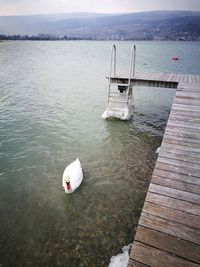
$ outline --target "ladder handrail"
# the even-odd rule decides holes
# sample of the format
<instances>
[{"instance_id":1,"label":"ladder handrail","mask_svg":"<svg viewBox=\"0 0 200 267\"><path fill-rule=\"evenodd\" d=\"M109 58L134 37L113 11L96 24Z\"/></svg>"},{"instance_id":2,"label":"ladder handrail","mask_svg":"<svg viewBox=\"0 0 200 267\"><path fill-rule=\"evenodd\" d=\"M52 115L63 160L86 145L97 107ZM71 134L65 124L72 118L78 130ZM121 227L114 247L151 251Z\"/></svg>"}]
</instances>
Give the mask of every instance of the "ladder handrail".
<instances>
[{"instance_id":1,"label":"ladder handrail","mask_svg":"<svg viewBox=\"0 0 200 267\"><path fill-rule=\"evenodd\" d=\"M114 45L111 47L110 58L110 68L109 79L109 83L108 98L108 104L109 102L110 92L111 82L112 70L113 68L113 75L116 76L116 45ZM113 64L113 60L114 62L114 67Z\"/></svg>"},{"instance_id":2,"label":"ladder handrail","mask_svg":"<svg viewBox=\"0 0 200 267\"><path fill-rule=\"evenodd\" d=\"M129 72L128 87L127 98L127 102L128 104L128 99L130 90L131 78L134 78L135 74L135 70L136 54L136 47L134 44L131 49L131 55L130 59Z\"/></svg>"},{"instance_id":3,"label":"ladder handrail","mask_svg":"<svg viewBox=\"0 0 200 267\"><path fill-rule=\"evenodd\" d=\"M135 75L135 69L136 53L136 47L134 44L131 49L130 65L129 68L129 84L132 77L133 79Z\"/></svg>"},{"instance_id":4,"label":"ladder handrail","mask_svg":"<svg viewBox=\"0 0 200 267\"><path fill-rule=\"evenodd\" d=\"M128 86L127 94L127 98L126 102L128 103L129 96L130 92L131 83L131 79L134 78L135 74L135 70L136 56L136 46L134 45L132 45L131 50L130 62L129 69ZM116 44L112 45L110 55L110 66L109 81L108 98L108 103L109 105L109 101L111 86L111 78L113 73L114 78L116 75Z\"/></svg>"}]
</instances>

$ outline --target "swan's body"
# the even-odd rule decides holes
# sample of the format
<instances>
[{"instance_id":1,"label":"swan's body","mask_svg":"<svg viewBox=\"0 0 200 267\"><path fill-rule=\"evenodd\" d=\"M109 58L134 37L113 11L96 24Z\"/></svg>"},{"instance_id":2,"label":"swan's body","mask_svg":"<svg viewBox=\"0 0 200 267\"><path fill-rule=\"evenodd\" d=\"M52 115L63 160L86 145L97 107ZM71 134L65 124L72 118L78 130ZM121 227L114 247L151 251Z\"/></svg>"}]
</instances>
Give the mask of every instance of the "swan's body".
<instances>
[{"instance_id":1,"label":"swan's body","mask_svg":"<svg viewBox=\"0 0 200 267\"><path fill-rule=\"evenodd\" d=\"M77 159L66 167L63 174L62 182L63 188L64 186L65 193L71 193L75 191L80 185L83 179L83 173L79 159L77 157Z\"/></svg>"}]
</instances>

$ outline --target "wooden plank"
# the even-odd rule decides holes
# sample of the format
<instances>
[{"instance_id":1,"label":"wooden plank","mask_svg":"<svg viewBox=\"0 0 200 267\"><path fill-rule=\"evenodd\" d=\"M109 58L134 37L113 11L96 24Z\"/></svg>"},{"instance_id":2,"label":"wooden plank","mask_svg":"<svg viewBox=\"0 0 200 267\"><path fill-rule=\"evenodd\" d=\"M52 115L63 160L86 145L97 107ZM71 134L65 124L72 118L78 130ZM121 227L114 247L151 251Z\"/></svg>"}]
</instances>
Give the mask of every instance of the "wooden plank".
<instances>
[{"instance_id":1,"label":"wooden plank","mask_svg":"<svg viewBox=\"0 0 200 267\"><path fill-rule=\"evenodd\" d=\"M186 157L186 160L188 156L190 162L191 158L195 158L196 161L197 159L200 164L200 155L199 150L198 148L198 152L195 152L192 147L188 150L187 151L187 147L182 146L182 149L178 149L176 146L175 149L172 145L171 147L165 145L165 142L160 149L159 155L165 157L173 158L181 156L181 157L184 156ZM175 155L177 156L174 156Z\"/></svg>"},{"instance_id":2,"label":"wooden plank","mask_svg":"<svg viewBox=\"0 0 200 267\"><path fill-rule=\"evenodd\" d=\"M181 87L182 89L185 88L186 89L187 88L191 88L192 87L197 89L198 91L199 89L199 84L197 83L191 84L183 82L182 82L178 84L177 90L179 90Z\"/></svg>"},{"instance_id":3,"label":"wooden plank","mask_svg":"<svg viewBox=\"0 0 200 267\"><path fill-rule=\"evenodd\" d=\"M158 162L167 164L175 166L177 166L190 169L196 171L196 170L200 171L200 164L192 163L180 160L174 159L170 159L159 156L157 160Z\"/></svg>"},{"instance_id":4,"label":"wooden plank","mask_svg":"<svg viewBox=\"0 0 200 267\"><path fill-rule=\"evenodd\" d=\"M168 162L168 164L160 162L157 161L156 164L156 168L158 168L162 170L166 170L171 172L187 175L192 177L196 177L199 178L200 176L200 171L187 168L188 167L176 166L172 165L174 164L169 164Z\"/></svg>"},{"instance_id":5,"label":"wooden plank","mask_svg":"<svg viewBox=\"0 0 200 267\"><path fill-rule=\"evenodd\" d=\"M189 107L191 108L185 109L185 110L180 107L181 108L172 108L170 114L169 119L174 116L185 117L187 118L186 120L186 122L189 117L190 119L194 118L196 119L200 119L200 111L198 109L194 110L193 111L192 106Z\"/></svg>"},{"instance_id":6,"label":"wooden plank","mask_svg":"<svg viewBox=\"0 0 200 267\"><path fill-rule=\"evenodd\" d=\"M174 122L171 120L171 116L170 119L167 125L168 129L170 127L168 126L175 128L188 129L188 131L195 131L200 132L200 125L198 124L194 124L187 121L183 122L177 121L178 122Z\"/></svg>"},{"instance_id":7,"label":"wooden plank","mask_svg":"<svg viewBox=\"0 0 200 267\"><path fill-rule=\"evenodd\" d=\"M174 82L178 82L178 74L174 73L173 77L172 78L173 83Z\"/></svg>"},{"instance_id":8,"label":"wooden plank","mask_svg":"<svg viewBox=\"0 0 200 267\"><path fill-rule=\"evenodd\" d=\"M155 230L144 227L139 225L137 229L137 232L135 238L136 241L140 242L167 252L195 262L200 264L200 259L199 246L197 245L184 240L181 240L177 238Z\"/></svg>"},{"instance_id":9,"label":"wooden plank","mask_svg":"<svg viewBox=\"0 0 200 267\"><path fill-rule=\"evenodd\" d=\"M136 72L135 77L134 75L134 79L137 79L135 80L140 79L141 79L141 77L145 74L141 72Z\"/></svg>"},{"instance_id":10,"label":"wooden plank","mask_svg":"<svg viewBox=\"0 0 200 267\"><path fill-rule=\"evenodd\" d=\"M159 155L160 157L168 159L179 160L185 162L191 163L195 163L200 165L200 159L200 155L197 154L199 157L193 157L190 155L185 153L185 155L182 154L184 153L173 153L165 151L165 149L161 149Z\"/></svg>"},{"instance_id":11,"label":"wooden plank","mask_svg":"<svg viewBox=\"0 0 200 267\"><path fill-rule=\"evenodd\" d=\"M167 79L167 82L171 82L172 81L173 73L169 73L169 75Z\"/></svg>"},{"instance_id":12,"label":"wooden plank","mask_svg":"<svg viewBox=\"0 0 200 267\"><path fill-rule=\"evenodd\" d=\"M172 73L171 82L175 82L175 78L174 80L175 76L175 73Z\"/></svg>"},{"instance_id":13,"label":"wooden plank","mask_svg":"<svg viewBox=\"0 0 200 267\"><path fill-rule=\"evenodd\" d=\"M200 102L199 99L187 99L187 101L181 97L178 97L178 95L175 99L174 103L177 104L183 104L195 106L199 107L200 106Z\"/></svg>"},{"instance_id":14,"label":"wooden plank","mask_svg":"<svg viewBox=\"0 0 200 267\"><path fill-rule=\"evenodd\" d=\"M163 195L186 201L193 203L199 204L200 206L200 195L184 191L171 188L159 185L154 184L150 184L149 188L149 192L156 193L160 195Z\"/></svg>"},{"instance_id":15,"label":"wooden plank","mask_svg":"<svg viewBox=\"0 0 200 267\"><path fill-rule=\"evenodd\" d=\"M191 79L193 84L197 83L196 82L196 78L195 75L191 75Z\"/></svg>"},{"instance_id":16,"label":"wooden plank","mask_svg":"<svg viewBox=\"0 0 200 267\"><path fill-rule=\"evenodd\" d=\"M190 116L188 117L192 118L194 117L199 118L200 114L200 109L199 111L198 106L189 106L188 104L188 108L183 109L182 107L178 108L172 107L170 114L171 115L173 115L178 116L176 115L183 116ZM196 107L196 111L195 109Z\"/></svg>"},{"instance_id":17,"label":"wooden plank","mask_svg":"<svg viewBox=\"0 0 200 267\"><path fill-rule=\"evenodd\" d=\"M158 81L162 81L161 78L163 76L163 72L158 72L155 77L155 80Z\"/></svg>"},{"instance_id":18,"label":"wooden plank","mask_svg":"<svg viewBox=\"0 0 200 267\"><path fill-rule=\"evenodd\" d=\"M165 132L163 140L166 142L173 144L177 144L182 145L193 147L199 148L200 146L200 140L196 139L193 139L189 138L179 135L180 136L176 135L173 135L173 133L171 133L171 131L168 133Z\"/></svg>"},{"instance_id":19,"label":"wooden plank","mask_svg":"<svg viewBox=\"0 0 200 267\"><path fill-rule=\"evenodd\" d=\"M183 76L183 74L179 74L178 84L182 82L184 74Z\"/></svg>"},{"instance_id":20,"label":"wooden plank","mask_svg":"<svg viewBox=\"0 0 200 267\"><path fill-rule=\"evenodd\" d=\"M154 75L154 72L149 72L148 74L147 72L146 78L143 80L149 80L152 75Z\"/></svg>"},{"instance_id":21,"label":"wooden plank","mask_svg":"<svg viewBox=\"0 0 200 267\"><path fill-rule=\"evenodd\" d=\"M149 214L142 212L139 222L139 225L153 229L176 237L184 240L189 241L198 245L200 245L200 230L195 228L192 228L182 224L165 219Z\"/></svg>"},{"instance_id":22,"label":"wooden plank","mask_svg":"<svg viewBox=\"0 0 200 267\"><path fill-rule=\"evenodd\" d=\"M150 73L148 72L140 72L139 76L138 74L138 79L142 79L142 80L146 78Z\"/></svg>"},{"instance_id":23,"label":"wooden plank","mask_svg":"<svg viewBox=\"0 0 200 267\"><path fill-rule=\"evenodd\" d=\"M200 108L198 105L194 105L192 104L190 105L186 102L191 101L193 101L193 99L188 99L187 101L178 97L177 96L174 100L173 105L171 109L174 111L183 112L187 112L187 111L199 113L200 109ZM176 103L178 102L176 100L180 101L180 103ZM198 100L197 97L196 100Z\"/></svg>"},{"instance_id":24,"label":"wooden plank","mask_svg":"<svg viewBox=\"0 0 200 267\"><path fill-rule=\"evenodd\" d=\"M142 74L142 72L140 72L136 71L134 76L134 80L135 79L139 78Z\"/></svg>"},{"instance_id":25,"label":"wooden plank","mask_svg":"<svg viewBox=\"0 0 200 267\"><path fill-rule=\"evenodd\" d=\"M185 121L189 120L189 122L193 122L193 118L194 120L194 122L200 120L200 115L197 113L196 112L194 113L190 111L175 111L171 110L170 116L169 119L171 119L171 116L173 120L173 117L178 117L182 118L182 120L184 119Z\"/></svg>"},{"instance_id":26,"label":"wooden plank","mask_svg":"<svg viewBox=\"0 0 200 267\"><path fill-rule=\"evenodd\" d=\"M167 142L166 138L164 138L162 143L162 147L168 149L172 150L172 152L176 150L181 151L183 151L184 154L186 152L197 154L199 155L200 151L200 147L195 147L197 146L193 143L186 144L188 143L185 142L179 143Z\"/></svg>"},{"instance_id":27,"label":"wooden plank","mask_svg":"<svg viewBox=\"0 0 200 267\"><path fill-rule=\"evenodd\" d=\"M155 81L158 81L159 84L162 80L161 77L162 77L164 73L162 72L158 72L155 77Z\"/></svg>"},{"instance_id":28,"label":"wooden plank","mask_svg":"<svg viewBox=\"0 0 200 267\"><path fill-rule=\"evenodd\" d=\"M182 79L183 75L184 74L179 74L178 84L179 83L180 83Z\"/></svg>"},{"instance_id":29,"label":"wooden plank","mask_svg":"<svg viewBox=\"0 0 200 267\"><path fill-rule=\"evenodd\" d=\"M197 264L192 262L173 255L152 247L139 242L135 241L133 245L133 249L134 253L129 256L133 259L143 263L149 266L156 267L173 267L171 266L178 267L195 267L200 266Z\"/></svg>"},{"instance_id":30,"label":"wooden plank","mask_svg":"<svg viewBox=\"0 0 200 267\"><path fill-rule=\"evenodd\" d=\"M197 153L199 157L200 150L200 146L199 148L194 147L194 143L192 146L187 146L185 142L182 143L184 144L174 144L169 142L169 143L165 141L165 138L164 140L163 138L162 147L166 149L166 151L169 150L173 153L175 150L177 154L178 153L180 152L178 151L183 151L181 152L186 153L188 152L190 156L190 153L195 155L195 157Z\"/></svg>"},{"instance_id":31,"label":"wooden plank","mask_svg":"<svg viewBox=\"0 0 200 267\"><path fill-rule=\"evenodd\" d=\"M181 74L180 77L179 84L183 82L184 76L184 74ZM179 88L179 85L178 86Z\"/></svg>"},{"instance_id":32,"label":"wooden plank","mask_svg":"<svg viewBox=\"0 0 200 267\"><path fill-rule=\"evenodd\" d=\"M168 126L167 127L165 131L164 137L168 137L166 138L171 139L178 141L178 142L181 141L187 142L192 144L192 146L197 147L199 147L200 139L200 134L195 132L196 131L191 131L191 129L188 133L187 129L182 129L178 128L176 129L172 127ZM194 144L196 145L193 145Z\"/></svg>"},{"instance_id":33,"label":"wooden plank","mask_svg":"<svg viewBox=\"0 0 200 267\"><path fill-rule=\"evenodd\" d=\"M195 75L196 77L197 84L200 84L200 75Z\"/></svg>"},{"instance_id":34,"label":"wooden plank","mask_svg":"<svg viewBox=\"0 0 200 267\"><path fill-rule=\"evenodd\" d=\"M142 78L139 79L146 81L144 80L148 81L148 77L150 77L153 73L154 72L150 72L148 73L144 73Z\"/></svg>"},{"instance_id":35,"label":"wooden plank","mask_svg":"<svg viewBox=\"0 0 200 267\"><path fill-rule=\"evenodd\" d=\"M200 133L192 132L190 130L190 132L183 130L178 129L174 129L169 126L169 127L166 128L165 133L167 135L173 136L175 138L173 139L179 140L176 138L181 138L190 140L192 142L193 139L197 140L195 141L200 141Z\"/></svg>"},{"instance_id":36,"label":"wooden plank","mask_svg":"<svg viewBox=\"0 0 200 267\"><path fill-rule=\"evenodd\" d=\"M200 186L200 179L198 177L190 176L186 174L182 174L178 173L168 170L164 170L157 168L155 168L153 174L153 176L155 176L159 177L173 180L178 181L179 181L191 184Z\"/></svg>"},{"instance_id":37,"label":"wooden plank","mask_svg":"<svg viewBox=\"0 0 200 267\"><path fill-rule=\"evenodd\" d=\"M154 80L154 76L157 74L154 72L152 72L151 75L148 76L148 80Z\"/></svg>"},{"instance_id":38,"label":"wooden plank","mask_svg":"<svg viewBox=\"0 0 200 267\"><path fill-rule=\"evenodd\" d=\"M198 88L191 86L187 88L180 88L180 87L176 90L179 92L185 92L189 93L190 92L195 93L199 92Z\"/></svg>"},{"instance_id":39,"label":"wooden plank","mask_svg":"<svg viewBox=\"0 0 200 267\"><path fill-rule=\"evenodd\" d=\"M189 76L188 83L193 83L192 79L192 75L191 74L187 75Z\"/></svg>"},{"instance_id":40,"label":"wooden plank","mask_svg":"<svg viewBox=\"0 0 200 267\"><path fill-rule=\"evenodd\" d=\"M168 73L161 73L161 75L159 77L159 81L164 82L165 82L165 77L168 77Z\"/></svg>"},{"instance_id":41,"label":"wooden plank","mask_svg":"<svg viewBox=\"0 0 200 267\"><path fill-rule=\"evenodd\" d=\"M184 99L200 99L200 91L196 92L198 91L193 92L189 91L177 91L176 97L182 97Z\"/></svg>"},{"instance_id":42,"label":"wooden plank","mask_svg":"<svg viewBox=\"0 0 200 267\"><path fill-rule=\"evenodd\" d=\"M181 110L185 111L183 110L196 111L200 111L200 108L186 105L182 104L177 104L173 103L172 110Z\"/></svg>"},{"instance_id":43,"label":"wooden plank","mask_svg":"<svg viewBox=\"0 0 200 267\"><path fill-rule=\"evenodd\" d=\"M188 182L178 181L174 179L167 178L161 177L154 175L153 174L151 181L152 184L162 185L163 186L180 190L192 193L199 194L200 194L200 186L199 186L195 184L191 184L188 180ZM199 223L200 225L200 220Z\"/></svg>"},{"instance_id":44,"label":"wooden plank","mask_svg":"<svg viewBox=\"0 0 200 267\"><path fill-rule=\"evenodd\" d=\"M194 119L200 119L200 111L198 110L194 111L191 109L184 109L186 110L180 109L172 109L170 113L170 115L169 119L174 116L185 117L186 117L186 121L188 119L196 118Z\"/></svg>"},{"instance_id":45,"label":"wooden plank","mask_svg":"<svg viewBox=\"0 0 200 267\"><path fill-rule=\"evenodd\" d=\"M177 93L185 93L190 94L188 93L199 95L200 87L200 85L198 85L198 87L193 84L190 84L190 87L188 86L178 88Z\"/></svg>"},{"instance_id":46,"label":"wooden plank","mask_svg":"<svg viewBox=\"0 0 200 267\"><path fill-rule=\"evenodd\" d=\"M180 76L180 74L176 73L174 78L176 82L179 82Z\"/></svg>"},{"instance_id":47,"label":"wooden plank","mask_svg":"<svg viewBox=\"0 0 200 267\"><path fill-rule=\"evenodd\" d=\"M172 208L173 209L182 211L186 213L192 214L198 216L200 216L200 205L196 203L191 203L184 200L182 200L166 196L157 194L157 193L148 192L146 198L145 202L146 201L156 204L166 207Z\"/></svg>"},{"instance_id":48,"label":"wooden plank","mask_svg":"<svg viewBox=\"0 0 200 267\"><path fill-rule=\"evenodd\" d=\"M150 77L151 80L153 80L157 81L156 77L160 74L158 72L154 72Z\"/></svg>"},{"instance_id":49,"label":"wooden plank","mask_svg":"<svg viewBox=\"0 0 200 267\"><path fill-rule=\"evenodd\" d=\"M146 201L143 208L142 212L150 214L165 219L182 224L190 227L195 228L200 230L200 217L195 215L189 214L182 211L177 210L152 203Z\"/></svg>"},{"instance_id":50,"label":"wooden plank","mask_svg":"<svg viewBox=\"0 0 200 267\"><path fill-rule=\"evenodd\" d=\"M167 82L170 76L170 73L165 73L167 74L163 77L163 81L166 82Z\"/></svg>"},{"instance_id":51,"label":"wooden plank","mask_svg":"<svg viewBox=\"0 0 200 267\"><path fill-rule=\"evenodd\" d=\"M173 113L172 115L171 113L170 119L170 123L171 121L174 122L178 122L176 121L184 122L186 121L193 124L197 124L200 125L200 116L194 117L193 115L193 117L189 115L184 115L184 117L181 113L181 115L176 114L178 113Z\"/></svg>"},{"instance_id":52,"label":"wooden plank","mask_svg":"<svg viewBox=\"0 0 200 267\"><path fill-rule=\"evenodd\" d=\"M164 74L160 77L160 81L164 82L168 82L166 81L169 76L169 73L162 73Z\"/></svg>"},{"instance_id":53,"label":"wooden plank","mask_svg":"<svg viewBox=\"0 0 200 267\"><path fill-rule=\"evenodd\" d=\"M186 73L184 76L183 82L188 84L188 81L189 77Z\"/></svg>"},{"instance_id":54,"label":"wooden plank","mask_svg":"<svg viewBox=\"0 0 200 267\"><path fill-rule=\"evenodd\" d=\"M148 267L148 266L142 263L136 262L138 261L133 260L130 258L128 263L128 267Z\"/></svg>"}]
</instances>

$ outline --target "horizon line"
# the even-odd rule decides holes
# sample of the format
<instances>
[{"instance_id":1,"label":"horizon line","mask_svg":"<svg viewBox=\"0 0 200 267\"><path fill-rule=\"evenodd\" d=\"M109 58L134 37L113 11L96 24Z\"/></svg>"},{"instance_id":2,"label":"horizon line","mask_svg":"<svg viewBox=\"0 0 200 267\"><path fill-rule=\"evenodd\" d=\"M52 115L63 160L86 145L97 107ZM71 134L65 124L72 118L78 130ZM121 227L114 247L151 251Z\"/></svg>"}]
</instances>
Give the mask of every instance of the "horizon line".
<instances>
[{"instance_id":1,"label":"horizon line","mask_svg":"<svg viewBox=\"0 0 200 267\"><path fill-rule=\"evenodd\" d=\"M160 12L185 12L200 13L200 11L182 9L172 10L164 10L160 9L162 10L147 10L139 11L121 12L91 12L87 11L79 12L59 12L55 13L51 12L52 13L47 13L29 14L19 14L1 15L0 13L0 17L4 17L23 16L42 16L55 15L59 15L76 14L89 14L106 15L120 15L131 14L135 13L135 14L139 13L143 13Z\"/></svg>"}]
</instances>

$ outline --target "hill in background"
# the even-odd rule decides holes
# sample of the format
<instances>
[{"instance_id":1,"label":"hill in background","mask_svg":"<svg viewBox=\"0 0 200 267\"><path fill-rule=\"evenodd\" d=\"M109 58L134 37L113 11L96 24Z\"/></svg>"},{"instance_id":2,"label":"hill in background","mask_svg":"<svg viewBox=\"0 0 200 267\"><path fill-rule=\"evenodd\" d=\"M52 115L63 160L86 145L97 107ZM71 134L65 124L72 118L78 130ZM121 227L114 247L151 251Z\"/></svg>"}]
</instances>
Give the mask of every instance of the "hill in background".
<instances>
[{"instance_id":1,"label":"hill in background","mask_svg":"<svg viewBox=\"0 0 200 267\"><path fill-rule=\"evenodd\" d=\"M154 11L150 12L133 13L123 14L108 14L86 13L76 13L60 14L40 15L18 16L0 16L0 35L29 35L52 36L61 37L65 36L70 37L77 37L81 39L108 40L129 40L133 39L137 40L150 40L154 39L163 40L200 40L200 12L180 11Z\"/></svg>"}]
</instances>

